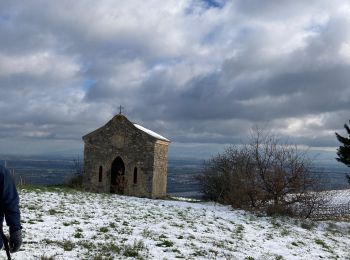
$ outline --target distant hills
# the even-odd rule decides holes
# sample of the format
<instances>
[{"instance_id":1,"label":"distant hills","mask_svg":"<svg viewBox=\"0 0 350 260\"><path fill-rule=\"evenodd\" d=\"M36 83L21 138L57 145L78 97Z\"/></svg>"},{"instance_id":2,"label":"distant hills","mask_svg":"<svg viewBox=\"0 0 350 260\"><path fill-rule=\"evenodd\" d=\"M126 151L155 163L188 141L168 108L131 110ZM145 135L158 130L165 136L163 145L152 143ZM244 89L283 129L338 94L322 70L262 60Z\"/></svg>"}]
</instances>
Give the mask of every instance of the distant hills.
<instances>
[{"instance_id":1,"label":"distant hills","mask_svg":"<svg viewBox=\"0 0 350 260\"><path fill-rule=\"evenodd\" d=\"M17 181L21 181L29 184L48 185L53 185L62 184L66 178L74 173L73 159L79 158L83 164L83 157L79 154L74 155L66 154L57 155L51 154L46 155L0 155L0 165L4 165L5 161L9 169L14 170ZM200 184L195 177L200 173L204 160L199 158L183 158L170 156L168 163L168 193L176 196L197 197L201 196L200 189ZM311 151L310 156L314 163L313 172L322 178L323 186L328 189L339 189L350 188L345 177L346 173L350 173L350 169L335 160L334 153L324 152L319 152Z\"/></svg>"}]
</instances>

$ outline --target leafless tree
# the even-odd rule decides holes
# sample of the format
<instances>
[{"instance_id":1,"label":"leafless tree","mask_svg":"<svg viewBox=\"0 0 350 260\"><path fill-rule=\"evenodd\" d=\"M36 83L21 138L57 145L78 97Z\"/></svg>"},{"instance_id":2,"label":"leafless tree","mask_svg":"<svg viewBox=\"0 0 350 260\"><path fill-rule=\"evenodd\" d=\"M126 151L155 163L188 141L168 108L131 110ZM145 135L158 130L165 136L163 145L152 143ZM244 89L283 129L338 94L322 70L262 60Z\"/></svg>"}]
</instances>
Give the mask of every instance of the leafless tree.
<instances>
[{"instance_id":1,"label":"leafless tree","mask_svg":"<svg viewBox=\"0 0 350 260\"><path fill-rule=\"evenodd\" d=\"M77 157L73 158L72 163L72 167L73 175L70 176L65 179L65 185L72 188L80 189L82 188L83 176L83 165L82 161L78 155Z\"/></svg>"},{"instance_id":2,"label":"leafless tree","mask_svg":"<svg viewBox=\"0 0 350 260\"><path fill-rule=\"evenodd\" d=\"M296 145L292 145L286 142L282 142L275 136L264 132L257 128L251 131L250 143L239 146L231 146L225 150L225 152L214 157L210 160L206 162L200 178L202 185L204 194L210 199L229 204L235 207L257 209L263 209L271 213L280 213L285 214L295 212L295 205L299 205L299 207L307 207L307 210L313 210L317 203L321 203L322 200L317 200L315 192L312 197L309 192L314 190L317 185L317 180L312 175L310 169L312 164L305 151L300 151Z\"/></svg>"},{"instance_id":3,"label":"leafless tree","mask_svg":"<svg viewBox=\"0 0 350 260\"><path fill-rule=\"evenodd\" d=\"M73 158L72 163L73 161L73 167L72 165L73 173L79 175L77 174L82 174L83 172L83 163L80 157L81 156L76 156L78 157Z\"/></svg>"}]
</instances>

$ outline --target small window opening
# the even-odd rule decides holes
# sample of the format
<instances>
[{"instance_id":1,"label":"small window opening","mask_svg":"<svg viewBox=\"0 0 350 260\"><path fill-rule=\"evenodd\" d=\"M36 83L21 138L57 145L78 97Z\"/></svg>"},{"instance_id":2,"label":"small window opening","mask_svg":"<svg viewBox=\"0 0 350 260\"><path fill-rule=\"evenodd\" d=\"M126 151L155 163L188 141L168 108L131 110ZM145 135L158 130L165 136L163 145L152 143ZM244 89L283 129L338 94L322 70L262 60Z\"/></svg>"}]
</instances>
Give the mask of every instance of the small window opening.
<instances>
[{"instance_id":1,"label":"small window opening","mask_svg":"<svg viewBox=\"0 0 350 260\"><path fill-rule=\"evenodd\" d=\"M103 169L101 165L99 168L99 182L102 182L102 175Z\"/></svg>"},{"instance_id":2,"label":"small window opening","mask_svg":"<svg viewBox=\"0 0 350 260\"><path fill-rule=\"evenodd\" d=\"M135 167L134 170L133 179L133 183L136 184L137 182L137 167Z\"/></svg>"}]
</instances>

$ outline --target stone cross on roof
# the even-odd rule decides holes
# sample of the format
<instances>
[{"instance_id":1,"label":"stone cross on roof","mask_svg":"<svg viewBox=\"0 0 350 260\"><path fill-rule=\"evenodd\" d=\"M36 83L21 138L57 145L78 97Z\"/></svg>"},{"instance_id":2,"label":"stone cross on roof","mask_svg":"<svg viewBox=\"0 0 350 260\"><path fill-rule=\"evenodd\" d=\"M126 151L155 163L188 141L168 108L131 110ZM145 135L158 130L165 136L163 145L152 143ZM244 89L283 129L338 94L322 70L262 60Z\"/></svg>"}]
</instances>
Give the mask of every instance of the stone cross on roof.
<instances>
[{"instance_id":1,"label":"stone cross on roof","mask_svg":"<svg viewBox=\"0 0 350 260\"><path fill-rule=\"evenodd\" d=\"M122 114L122 109L123 111L124 107L120 105L119 108L119 114Z\"/></svg>"}]
</instances>

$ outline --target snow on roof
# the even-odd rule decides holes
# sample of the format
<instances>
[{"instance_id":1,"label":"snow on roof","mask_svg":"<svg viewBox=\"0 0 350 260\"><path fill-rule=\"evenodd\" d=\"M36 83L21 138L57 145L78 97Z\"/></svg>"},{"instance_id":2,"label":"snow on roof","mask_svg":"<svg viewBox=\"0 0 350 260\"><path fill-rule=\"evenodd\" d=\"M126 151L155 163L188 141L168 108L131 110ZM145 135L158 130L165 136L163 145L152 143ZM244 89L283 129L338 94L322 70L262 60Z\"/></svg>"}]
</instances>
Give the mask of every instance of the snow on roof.
<instances>
[{"instance_id":1,"label":"snow on roof","mask_svg":"<svg viewBox=\"0 0 350 260\"><path fill-rule=\"evenodd\" d=\"M158 139L170 142L171 141L166 138L154 132L153 131L146 128L140 125L136 124L134 124L135 127L148 134Z\"/></svg>"}]
</instances>

